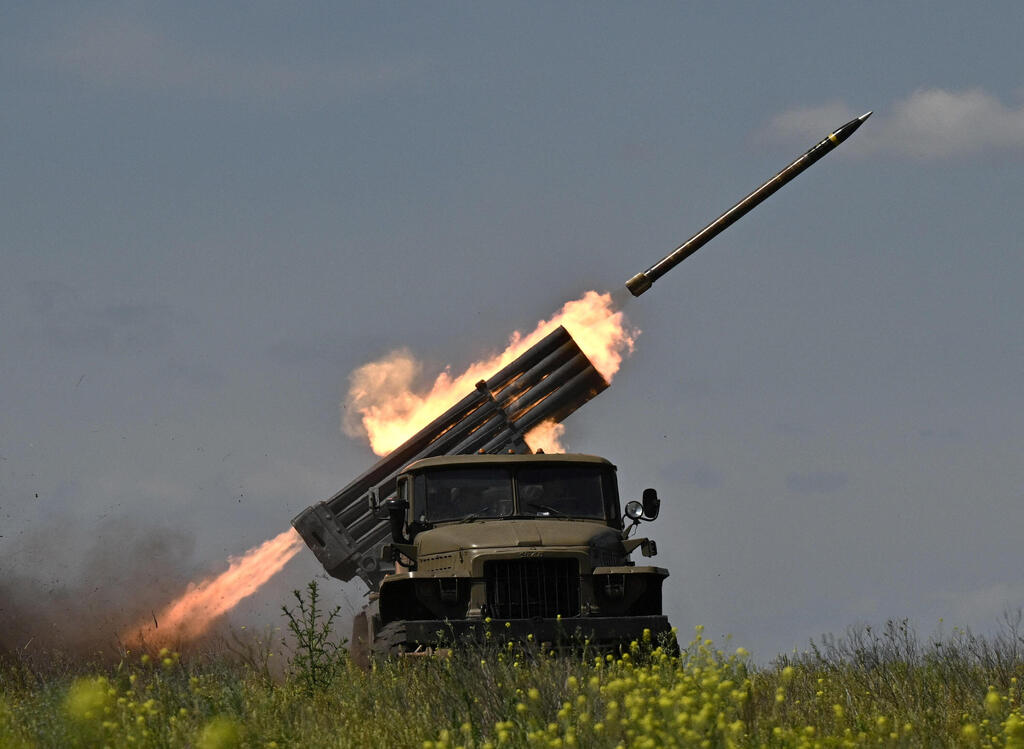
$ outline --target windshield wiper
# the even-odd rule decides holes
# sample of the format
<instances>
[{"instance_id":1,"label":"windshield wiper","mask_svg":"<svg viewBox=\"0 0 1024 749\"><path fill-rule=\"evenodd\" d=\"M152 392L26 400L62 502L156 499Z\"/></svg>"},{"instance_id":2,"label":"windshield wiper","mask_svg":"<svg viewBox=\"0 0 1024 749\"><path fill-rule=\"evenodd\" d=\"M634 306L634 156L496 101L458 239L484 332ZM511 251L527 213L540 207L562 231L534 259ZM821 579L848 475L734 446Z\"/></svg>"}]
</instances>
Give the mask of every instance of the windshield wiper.
<instances>
[{"instance_id":1,"label":"windshield wiper","mask_svg":"<svg viewBox=\"0 0 1024 749\"><path fill-rule=\"evenodd\" d=\"M457 520L458 523L465 523L479 518L488 512L485 510L481 510L469 514Z\"/></svg>"},{"instance_id":2,"label":"windshield wiper","mask_svg":"<svg viewBox=\"0 0 1024 749\"><path fill-rule=\"evenodd\" d=\"M531 502L526 502L527 506L541 510L553 515L566 517L565 513L548 505Z\"/></svg>"}]
</instances>

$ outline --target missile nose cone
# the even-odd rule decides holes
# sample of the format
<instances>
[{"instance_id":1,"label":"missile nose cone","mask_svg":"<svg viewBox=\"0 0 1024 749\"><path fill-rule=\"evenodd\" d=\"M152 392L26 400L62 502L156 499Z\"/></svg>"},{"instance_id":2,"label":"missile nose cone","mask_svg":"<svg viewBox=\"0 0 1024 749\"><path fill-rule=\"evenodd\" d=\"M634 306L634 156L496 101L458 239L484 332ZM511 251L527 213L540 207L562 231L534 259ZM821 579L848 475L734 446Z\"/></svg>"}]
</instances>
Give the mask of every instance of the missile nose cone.
<instances>
[{"instance_id":1,"label":"missile nose cone","mask_svg":"<svg viewBox=\"0 0 1024 749\"><path fill-rule=\"evenodd\" d=\"M873 112L868 110L868 112L846 123L837 129L829 138L834 144L841 143L849 137L870 117Z\"/></svg>"}]
</instances>

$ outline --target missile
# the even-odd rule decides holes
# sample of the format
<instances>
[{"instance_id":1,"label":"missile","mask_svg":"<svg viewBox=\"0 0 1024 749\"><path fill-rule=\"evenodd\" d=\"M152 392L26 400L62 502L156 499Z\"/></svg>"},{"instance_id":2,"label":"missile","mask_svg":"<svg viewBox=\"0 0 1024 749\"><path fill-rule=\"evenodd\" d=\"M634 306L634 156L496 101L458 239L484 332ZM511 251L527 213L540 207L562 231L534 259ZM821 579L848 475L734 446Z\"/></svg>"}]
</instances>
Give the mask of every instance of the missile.
<instances>
[{"instance_id":1,"label":"missile","mask_svg":"<svg viewBox=\"0 0 1024 749\"><path fill-rule=\"evenodd\" d=\"M655 281L698 250L802 172L827 154L852 135L873 112L869 111L841 126L731 208L645 271L634 276L626 282L626 286L633 296L639 296L651 287Z\"/></svg>"}]
</instances>

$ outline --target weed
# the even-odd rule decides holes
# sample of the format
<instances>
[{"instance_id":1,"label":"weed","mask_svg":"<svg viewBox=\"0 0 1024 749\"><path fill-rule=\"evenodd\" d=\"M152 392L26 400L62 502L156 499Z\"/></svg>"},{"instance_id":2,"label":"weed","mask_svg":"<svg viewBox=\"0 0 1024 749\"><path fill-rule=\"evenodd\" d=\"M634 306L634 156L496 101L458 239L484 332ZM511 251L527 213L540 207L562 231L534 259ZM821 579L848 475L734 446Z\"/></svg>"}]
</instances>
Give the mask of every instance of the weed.
<instances>
[{"instance_id":1,"label":"weed","mask_svg":"<svg viewBox=\"0 0 1024 749\"><path fill-rule=\"evenodd\" d=\"M294 610L282 605L283 615L287 618L288 628L295 640L292 657L289 663L292 674L311 692L330 686L343 663L343 643L333 642L333 624L340 611L340 605L326 613L320 608L320 595L317 582L313 580L308 583L306 597L298 590L292 591L298 606Z\"/></svg>"}]
</instances>

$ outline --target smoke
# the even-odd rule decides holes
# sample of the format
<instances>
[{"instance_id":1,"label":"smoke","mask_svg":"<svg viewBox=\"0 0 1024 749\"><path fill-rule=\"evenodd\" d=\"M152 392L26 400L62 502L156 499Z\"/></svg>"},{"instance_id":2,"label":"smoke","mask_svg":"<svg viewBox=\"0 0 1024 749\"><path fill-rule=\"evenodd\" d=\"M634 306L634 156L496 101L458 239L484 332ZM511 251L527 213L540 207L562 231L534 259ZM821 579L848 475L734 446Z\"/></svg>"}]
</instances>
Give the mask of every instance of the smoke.
<instances>
[{"instance_id":1,"label":"smoke","mask_svg":"<svg viewBox=\"0 0 1024 749\"><path fill-rule=\"evenodd\" d=\"M395 414L407 414L416 411L423 397L416 395L423 366L408 348L403 348L392 351L378 360L362 365L350 374L350 385L347 400L342 412L342 430L347 436L358 439L368 439L368 432L364 422L364 415L387 402ZM437 382L448 376L448 371L438 375Z\"/></svg>"},{"instance_id":2,"label":"smoke","mask_svg":"<svg viewBox=\"0 0 1024 749\"><path fill-rule=\"evenodd\" d=\"M0 562L4 573L0 585L0 653L52 650L79 657L99 657L115 654L120 644L119 634L125 627L161 608L171 596L178 594L198 570L189 563L195 546L191 535L180 529L145 526L131 518L123 517L105 522L95 532L95 540L80 560L69 560L52 532L25 535L11 545Z\"/></svg>"}]
</instances>

